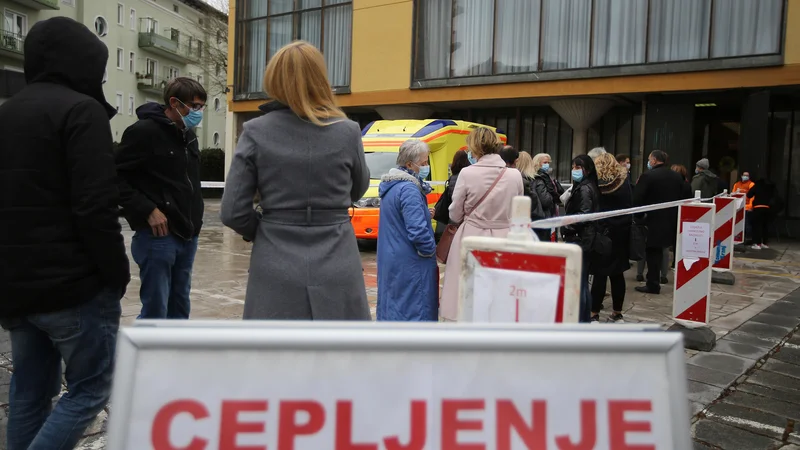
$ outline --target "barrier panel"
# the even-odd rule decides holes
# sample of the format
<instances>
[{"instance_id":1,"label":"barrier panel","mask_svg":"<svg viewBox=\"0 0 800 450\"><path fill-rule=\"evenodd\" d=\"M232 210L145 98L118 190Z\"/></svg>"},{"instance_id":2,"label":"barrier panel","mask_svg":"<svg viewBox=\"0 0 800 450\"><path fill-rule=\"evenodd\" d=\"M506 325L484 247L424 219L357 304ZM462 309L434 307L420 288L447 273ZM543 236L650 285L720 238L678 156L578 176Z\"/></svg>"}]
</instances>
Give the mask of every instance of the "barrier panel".
<instances>
[{"instance_id":1,"label":"barrier panel","mask_svg":"<svg viewBox=\"0 0 800 450\"><path fill-rule=\"evenodd\" d=\"M733 244L743 244L745 241L745 227L746 205L747 201L745 193L734 193L730 196L736 198L736 214L734 224L734 233Z\"/></svg>"},{"instance_id":2,"label":"barrier panel","mask_svg":"<svg viewBox=\"0 0 800 450\"><path fill-rule=\"evenodd\" d=\"M718 271L730 271L733 267L734 224L736 212L736 199L728 196L714 197L714 203L716 210L715 218L714 245L713 253L714 257L712 268Z\"/></svg>"},{"instance_id":3,"label":"barrier panel","mask_svg":"<svg viewBox=\"0 0 800 450\"><path fill-rule=\"evenodd\" d=\"M569 323L579 319L580 279L582 259L580 247L572 244L539 242L530 227L530 197L515 197L512 202L512 213L511 228L507 238L473 237L464 238L461 243L458 321L475 322Z\"/></svg>"},{"instance_id":4,"label":"barrier panel","mask_svg":"<svg viewBox=\"0 0 800 450\"><path fill-rule=\"evenodd\" d=\"M388 327L328 329L299 324L277 328L201 328L133 327L120 330L107 445L114 450L221 449L351 449L372 450L482 448L504 450L530 448L661 449L691 448L684 354L681 334L648 332L572 331L495 330L472 326L444 327L440 330Z\"/></svg>"},{"instance_id":5,"label":"barrier panel","mask_svg":"<svg viewBox=\"0 0 800 450\"><path fill-rule=\"evenodd\" d=\"M201 181L201 188L223 188L225 187L225 183L224 181L220 182L216 181Z\"/></svg>"},{"instance_id":6,"label":"barrier panel","mask_svg":"<svg viewBox=\"0 0 800 450\"><path fill-rule=\"evenodd\" d=\"M680 206L678 218L678 234L676 242L676 266L673 302L673 316L675 321L689 328L696 328L706 325L710 318L711 269L712 247L712 230L715 230L715 204L697 202Z\"/></svg>"}]
</instances>

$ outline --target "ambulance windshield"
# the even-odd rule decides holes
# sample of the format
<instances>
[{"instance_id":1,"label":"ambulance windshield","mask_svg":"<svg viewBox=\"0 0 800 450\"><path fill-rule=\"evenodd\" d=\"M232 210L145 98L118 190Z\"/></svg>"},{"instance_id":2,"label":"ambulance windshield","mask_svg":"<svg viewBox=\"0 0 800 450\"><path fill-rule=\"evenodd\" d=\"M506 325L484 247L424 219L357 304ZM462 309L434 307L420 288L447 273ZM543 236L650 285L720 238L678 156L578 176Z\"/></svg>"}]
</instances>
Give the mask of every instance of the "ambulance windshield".
<instances>
[{"instance_id":1,"label":"ambulance windshield","mask_svg":"<svg viewBox=\"0 0 800 450\"><path fill-rule=\"evenodd\" d=\"M365 152L365 159L370 172L370 179L379 179L391 169L396 167L396 161L398 154L397 152Z\"/></svg>"}]
</instances>

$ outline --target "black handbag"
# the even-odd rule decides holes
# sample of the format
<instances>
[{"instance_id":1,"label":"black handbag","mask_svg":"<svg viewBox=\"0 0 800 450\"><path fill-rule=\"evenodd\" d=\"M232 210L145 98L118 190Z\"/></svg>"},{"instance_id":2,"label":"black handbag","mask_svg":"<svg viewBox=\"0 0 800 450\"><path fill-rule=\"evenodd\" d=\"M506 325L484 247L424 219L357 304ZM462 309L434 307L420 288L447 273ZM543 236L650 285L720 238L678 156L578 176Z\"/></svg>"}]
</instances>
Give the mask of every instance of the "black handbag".
<instances>
[{"instance_id":1,"label":"black handbag","mask_svg":"<svg viewBox=\"0 0 800 450\"><path fill-rule=\"evenodd\" d=\"M434 208L434 214L433 219L438 222L447 225L449 222L449 208L452 202L452 197L451 195L449 181L446 181L445 188L443 193L438 200Z\"/></svg>"},{"instance_id":2,"label":"black handbag","mask_svg":"<svg viewBox=\"0 0 800 450\"><path fill-rule=\"evenodd\" d=\"M646 225L634 221L631 225L630 232L629 259L633 261L644 261L646 258L646 241L647 229Z\"/></svg>"}]
</instances>

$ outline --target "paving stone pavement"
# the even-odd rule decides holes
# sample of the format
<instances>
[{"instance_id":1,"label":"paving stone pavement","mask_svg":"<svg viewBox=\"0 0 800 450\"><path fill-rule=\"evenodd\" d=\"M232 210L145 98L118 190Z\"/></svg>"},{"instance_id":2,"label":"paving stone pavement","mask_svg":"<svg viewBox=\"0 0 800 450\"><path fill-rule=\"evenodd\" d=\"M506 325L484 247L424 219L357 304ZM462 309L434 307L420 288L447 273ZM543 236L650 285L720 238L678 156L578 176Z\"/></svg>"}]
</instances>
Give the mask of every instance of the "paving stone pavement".
<instances>
[{"instance_id":1,"label":"paving stone pavement","mask_svg":"<svg viewBox=\"0 0 800 450\"><path fill-rule=\"evenodd\" d=\"M704 353L686 350L689 389L688 398L693 416L692 429L698 448L748 449L777 448L784 450L800 450L799 430L800 388L797 383L800 376L800 343L796 328L800 320L800 266L800 242L776 242L769 251L736 253L734 272L736 279L734 286L712 285L710 328L717 334L718 345L712 352ZM208 201L204 227L200 237L193 278L191 318L196 319L241 319L244 301L251 245L221 225L218 218L219 202ZM624 313L627 323L658 323L665 328L671 325L673 273L669 273L670 284L664 285L660 296L634 292L635 272L633 268L626 273L627 287ZM10 377L12 367L8 335L2 331L0 335L0 450L5 450L5 428ZM376 258L374 246L366 245L362 249L362 263L369 302L374 316L377 299ZM123 325L129 325L134 321L140 309L138 271L132 261L133 278L123 301ZM88 431L78 449L105 449L104 427L107 415L104 411ZM781 428L791 430L784 436L776 431ZM133 233L128 230L125 234L128 243Z\"/></svg>"}]
</instances>

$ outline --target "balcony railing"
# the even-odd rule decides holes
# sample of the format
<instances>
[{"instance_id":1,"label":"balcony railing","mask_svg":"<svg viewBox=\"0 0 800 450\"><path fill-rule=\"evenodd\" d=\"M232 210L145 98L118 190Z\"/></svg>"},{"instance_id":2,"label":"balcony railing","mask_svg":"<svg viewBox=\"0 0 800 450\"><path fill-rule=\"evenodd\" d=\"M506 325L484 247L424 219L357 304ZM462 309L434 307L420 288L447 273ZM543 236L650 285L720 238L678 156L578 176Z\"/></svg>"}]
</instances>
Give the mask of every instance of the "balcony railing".
<instances>
[{"instance_id":1,"label":"balcony railing","mask_svg":"<svg viewBox=\"0 0 800 450\"><path fill-rule=\"evenodd\" d=\"M182 63L198 62L199 58L195 49L190 49L188 43L184 43L178 36L167 36L159 34L153 31L144 31L139 33L138 40L138 45L141 48Z\"/></svg>"},{"instance_id":2,"label":"balcony railing","mask_svg":"<svg viewBox=\"0 0 800 450\"><path fill-rule=\"evenodd\" d=\"M0 50L4 55L19 59L22 59L24 55L24 44L25 36L17 33L8 32L4 30L0 30Z\"/></svg>"},{"instance_id":3,"label":"balcony railing","mask_svg":"<svg viewBox=\"0 0 800 450\"><path fill-rule=\"evenodd\" d=\"M158 95L162 95L169 79L168 77L149 74L137 74L137 88L142 91L145 92Z\"/></svg>"},{"instance_id":4,"label":"balcony railing","mask_svg":"<svg viewBox=\"0 0 800 450\"><path fill-rule=\"evenodd\" d=\"M15 2L23 5L35 10L42 10L46 9L51 10L60 10L59 0L12 0Z\"/></svg>"}]
</instances>

